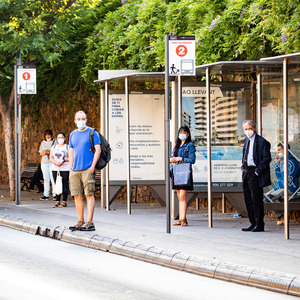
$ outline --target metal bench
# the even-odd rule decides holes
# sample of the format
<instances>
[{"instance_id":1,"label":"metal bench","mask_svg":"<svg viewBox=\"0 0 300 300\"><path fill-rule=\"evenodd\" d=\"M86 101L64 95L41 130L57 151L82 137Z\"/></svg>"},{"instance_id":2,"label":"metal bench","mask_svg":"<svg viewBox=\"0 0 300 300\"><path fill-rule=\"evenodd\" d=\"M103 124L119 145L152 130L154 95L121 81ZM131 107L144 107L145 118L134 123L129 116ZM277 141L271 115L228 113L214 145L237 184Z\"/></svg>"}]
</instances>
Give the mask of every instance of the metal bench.
<instances>
[{"instance_id":1,"label":"metal bench","mask_svg":"<svg viewBox=\"0 0 300 300\"><path fill-rule=\"evenodd\" d=\"M27 163L24 168L21 174L21 190L28 189L29 189L29 187L30 181L33 175L37 169L39 165L39 163Z\"/></svg>"},{"instance_id":2,"label":"metal bench","mask_svg":"<svg viewBox=\"0 0 300 300\"><path fill-rule=\"evenodd\" d=\"M284 210L284 202L265 202L264 205L265 210ZM289 200L288 204L289 210L300 210L300 195L297 195L292 198L294 199Z\"/></svg>"}]
</instances>

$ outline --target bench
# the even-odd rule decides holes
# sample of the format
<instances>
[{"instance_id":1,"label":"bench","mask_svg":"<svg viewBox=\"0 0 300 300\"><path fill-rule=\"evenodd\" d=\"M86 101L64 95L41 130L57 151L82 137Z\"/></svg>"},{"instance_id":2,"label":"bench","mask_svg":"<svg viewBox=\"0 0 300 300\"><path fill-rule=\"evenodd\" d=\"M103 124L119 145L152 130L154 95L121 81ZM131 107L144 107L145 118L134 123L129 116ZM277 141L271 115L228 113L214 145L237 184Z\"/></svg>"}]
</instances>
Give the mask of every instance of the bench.
<instances>
[{"instance_id":1,"label":"bench","mask_svg":"<svg viewBox=\"0 0 300 300\"><path fill-rule=\"evenodd\" d=\"M39 165L39 163L27 163L24 168L21 174L21 190L28 189L29 189L29 187L30 181L33 175L37 169Z\"/></svg>"},{"instance_id":2,"label":"bench","mask_svg":"<svg viewBox=\"0 0 300 300\"><path fill-rule=\"evenodd\" d=\"M267 210L284 210L284 202L265 202L264 205L264 209ZM293 199L291 199L288 203L289 210L300 210L300 195L296 195Z\"/></svg>"}]
</instances>

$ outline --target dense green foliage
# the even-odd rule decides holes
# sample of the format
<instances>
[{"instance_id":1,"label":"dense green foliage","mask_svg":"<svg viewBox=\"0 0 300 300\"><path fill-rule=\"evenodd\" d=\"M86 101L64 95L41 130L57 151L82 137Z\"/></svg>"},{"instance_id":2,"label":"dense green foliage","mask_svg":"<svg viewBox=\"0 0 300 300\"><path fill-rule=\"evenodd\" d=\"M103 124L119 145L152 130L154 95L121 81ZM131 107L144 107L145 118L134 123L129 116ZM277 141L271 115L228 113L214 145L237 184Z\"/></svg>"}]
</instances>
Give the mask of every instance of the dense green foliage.
<instances>
[{"instance_id":1,"label":"dense green foliage","mask_svg":"<svg viewBox=\"0 0 300 300\"><path fill-rule=\"evenodd\" d=\"M53 0L49 1L33 0L0 0L0 91L4 94L9 95L12 84L16 52L20 49L24 60L38 63L39 92L42 98L56 99L64 92L74 90L80 85L92 89L99 69L137 69L147 71L164 70L164 35L169 34L183 35L193 33L196 37L196 51L197 65L222 60L243 60L258 59L262 57L299 51L300 45L299 21L300 17L300 6L298 0L204 0L200 1L184 0L178 1L144 0Z\"/></svg>"}]
</instances>

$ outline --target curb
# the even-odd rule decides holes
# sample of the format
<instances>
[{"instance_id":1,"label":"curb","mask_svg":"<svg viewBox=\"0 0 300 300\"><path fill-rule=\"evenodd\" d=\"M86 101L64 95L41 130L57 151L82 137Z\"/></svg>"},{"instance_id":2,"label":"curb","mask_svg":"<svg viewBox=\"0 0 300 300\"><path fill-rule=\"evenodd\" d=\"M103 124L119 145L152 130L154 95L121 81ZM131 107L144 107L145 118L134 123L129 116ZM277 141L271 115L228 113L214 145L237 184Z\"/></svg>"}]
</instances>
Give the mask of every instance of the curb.
<instances>
[{"instance_id":1,"label":"curb","mask_svg":"<svg viewBox=\"0 0 300 300\"><path fill-rule=\"evenodd\" d=\"M40 236L47 237L82 246L102 251L120 255L150 263L151 263L174 269L212 278L249 286L300 297L300 276L296 276L291 274L282 273L240 265L225 263L198 257L186 255L180 252L176 252L160 249L154 246L149 246L141 244L136 244L130 241L124 241L86 232L76 231L72 232L68 229L57 226L49 226L26 221L21 218L15 218L8 215L0 215L0 226L5 226L14 229Z\"/></svg>"}]
</instances>

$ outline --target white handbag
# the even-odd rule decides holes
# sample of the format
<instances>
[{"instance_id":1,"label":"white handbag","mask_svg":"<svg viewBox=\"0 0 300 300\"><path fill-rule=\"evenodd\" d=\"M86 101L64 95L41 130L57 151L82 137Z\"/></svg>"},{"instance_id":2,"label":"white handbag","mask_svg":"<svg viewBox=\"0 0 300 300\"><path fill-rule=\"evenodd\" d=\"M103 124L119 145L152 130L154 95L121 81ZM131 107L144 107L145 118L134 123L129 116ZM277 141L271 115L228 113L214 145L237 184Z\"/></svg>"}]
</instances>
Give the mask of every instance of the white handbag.
<instances>
[{"instance_id":1,"label":"white handbag","mask_svg":"<svg viewBox=\"0 0 300 300\"><path fill-rule=\"evenodd\" d=\"M63 189L62 178L59 171L58 171L55 184L55 194L58 195L62 194Z\"/></svg>"}]
</instances>

